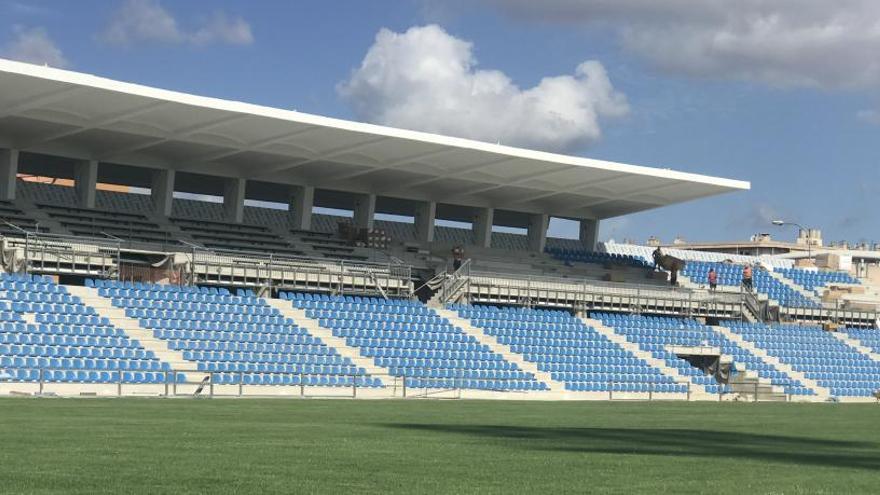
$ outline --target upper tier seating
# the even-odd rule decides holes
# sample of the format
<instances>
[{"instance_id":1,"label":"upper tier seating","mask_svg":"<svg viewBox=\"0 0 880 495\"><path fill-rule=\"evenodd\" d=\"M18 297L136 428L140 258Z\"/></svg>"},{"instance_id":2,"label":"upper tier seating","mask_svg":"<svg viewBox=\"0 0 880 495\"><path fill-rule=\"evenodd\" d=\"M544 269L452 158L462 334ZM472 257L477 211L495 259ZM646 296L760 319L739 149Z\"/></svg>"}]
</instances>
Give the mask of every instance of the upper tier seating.
<instances>
[{"instance_id":1,"label":"upper tier seating","mask_svg":"<svg viewBox=\"0 0 880 495\"><path fill-rule=\"evenodd\" d=\"M651 317L606 313L600 313L594 316L624 335L628 341L636 343L644 350L650 352L656 358L665 360L668 366L675 368L698 384L705 385L709 393L717 393L720 387L721 391L729 391L728 387L718 385L712 377L707 377L700 371L668 350L666 346L707 346L719 348L722 354L733 357L734 369L738 364L756 372L759 377L769 379L772 384L783 388L785 393L791 395L814 395L813 391L748 351L740 347L712 328L690 319L662 317Z\"/></svg>"},{"instance_id":2,"label":"upper tier seating","mask_svg":"<svg viewBox=\"0 0 880 495\"><path fill-rule=\"evenodd\" d=\"M832 395L854 397L869 397L880 388L880 364L816 326L780 325L769 326L762 324L731 322L726 325L747 340L754 344L819 384L829 389Z\"/></svg>"},{"instance_id":3,"label":"upper tier seating","mask_svg":"<svg viewBox=\"0 0 880 495\"><path fill-rule=\"evenodd\" d=\"M269 252L292 256L302 256L305 252L296 248L266 227L253 225L229 223L211 220L198 220L182 218L172 218L172 222L197 242L209 248L237 251L250 251Z\"/></svg>"},{"instance_id":4,"label":"upper tier seating","mask_svg":"<svg viewBox=\"0 0 880 495\"><path fill-rule=\"evenodd\" d=\"M806 297L798 291L779 281L761 268L753 268L753 282L755 290L760 293L765 294L771 299L784 306L795 307L819 307L818 303ZM687 261L682 274L693 282L699 284L706 284L708 273L710 269L714 268L718 276L718 286L728 286L739 287L742 282L743 265L727 263L712 263L696 261Z\"/></svg>"},{"instance_id":5,"label":"upper tier seating","mask_svg":"<svg viewBox=\"0 0 880 495\"><path fill-rule=\"evenodd\" d=\"M10 202L0 201L0 235L19 236L23 235L20 229L33 231L36 227L36 221L18 208ZM18 228L8 225L12 224Z\"/></svg>"},{"instance_id":6,"label":"upper tier seating","mask_svg":"<svg viewBox=\"0 0 880 495\"><path fill-rule=\"evenodd\" d=\"M561 311L518 308L501 308L490 306L474 306L454 305L449 308L457 311L460 317L469 319L471 323L524 357L528 361L536 364L539 370L550 373L554 380L564 382L566 389L574 391L671 392L683 393L687 391L687 385L675 383L673 379L609 340L603 335L569 314Z\"/></svg>"},{"instance_id":7,"label":"upper tier seating","mask_svg":"<svg viewBox=\"0 0 880 495\"><path fill-rule=\"evenodd\" d=\"M107 319L98 316L93 308L84 305L80 300L46 277L5 274L0 279L0 290L6 294L0 302L0 368L5 368L16 381L38 381L42 372L43 382L99 383L163 383L177 379L183 381L183 376L167 373L169 366L157 360L151 351L146 350L136 341L129 339L121 329L113 327ZM31 318L34 323L27 323L26 317Z\"/></svg>"},{"instance_id":8,"label":"upper tier seating","mask_svg":"<svg viewBox=\"0 0 880 495\"><path fill-rule=\"evenodd\" d=\"M142 327L152 330L157 338L167 341L169 349L181 351L185 359L195 362L199 370L214 372L214 383L256 385L363 386L382 387L380 379L367 376L364 370L354 366L349 359L339 355L337 351L286 318L264 301L251 295L234 296L224 289L114 282L97 280L92 282L103 296L111 298L114 306L124 308L127 315L140 321Z\"/></svg>"},{"instance_id":9,"label":"upper tier seating","mask_svg":"<svg viewBox=\"0 0 880 495\"><path fill-rule=\"evenodd\" d=\"M653 263L649 263L641 257L636 256L590 251L583 249L575 249L552 247L547 246L545 251L553 257L566 262L577 262L601 264L610 264L640 267L653 267Z\"/></svg>"},{"instance_id":10,"label":"upper tier seating","mask_svg":"<svg viewBox=\"0 0 880 495\"><path fill-rule=\"evenodd\" d=\"M853 277L849 273L834 271L825 271L807 270L795 268L786 269L782 268L775 270L786 278L803 287L808 291L815 292L815 289L823 287L829 284L860 284L859 280Z\"/></svg>"},{"instance_id":11,"label":"upper tier seating","mask_svg":"<svg viewBox=\"0 0 880 495\"><path fill-rule=\"evenodd\" d=\"M453 227L435 226L434 237L436 243L467 246L474 244L474 238L473 233L470 229L466 229Z\"/></svg>"},{"instance_id":12,"label":"upper tier seating","mask_svg":"<svg viewBox=\"0 0 880 495\"><path fill-rule=\"evenodd\" d=\"M88 209L71 206L61 206L37 203L37 206L51 218L59 223L72 234L76 236L97 237L104 238L106 234L126 241L145 242L157 244L163 244L176 243L175 236L160 227L142 214L119 211L108 211L96 209Z\"/></svg>"},{"instance_id":13,"label":"upper tier seating","mask_svg":"<svg viewBox=\"0 0 880 495\"><path fill-rule=\"evenodd\" d=\"M753 264L760 263L766 266L776 268L791 268L794 264L793 260L769 256L752 256L679 249L663 247L661 252L688 261L697 261L713 263L721 263L727 261L742 264L748 263ZM604 251L610 253L636 256L642 258L653 266L652 254L656 247L617 243L610 241L603 243Z\"/></svg>"},{"instance_id":14,"label":"upper tier seating","mask_svg":"<svg viewBox=\"0 0 880 495\"><path fill-rule=\"evenodd\" d=\"M358 348L362 356L373 358L376 365L388 368L391 375L405 378L406 386L420 388L457 388L508 391L545 390L547 386L477 341L474 337L453 326L430 309L416 301L290 293L281 296L290 300L295 307L306 310L308 317L318 319L320 325L331 330L335 336L344 338L349 346Z\"/></svg>"}]
</instances>

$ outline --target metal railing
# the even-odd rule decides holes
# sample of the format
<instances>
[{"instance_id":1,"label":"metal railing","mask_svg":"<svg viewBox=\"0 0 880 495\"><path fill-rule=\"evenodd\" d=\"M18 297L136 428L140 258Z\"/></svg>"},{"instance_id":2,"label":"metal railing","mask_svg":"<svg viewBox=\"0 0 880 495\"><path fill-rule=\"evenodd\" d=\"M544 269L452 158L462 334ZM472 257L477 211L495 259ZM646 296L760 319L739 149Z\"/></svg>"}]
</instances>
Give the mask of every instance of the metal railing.
<instances>
[{"instance_id":1,"label":"metal railing","mask_svg":"<svg viewBox=\"0 0 880 495\"><path fill-rule=\"evenodd\" d=\"M150 251L168 256L183 255L186 266L182 271L189 275L186 283L279 289L328 291L337 294L352 293L376 293L386 297L410 297L412 293L412 267L392 258L385 263L318 258L283 256L270 253L209 249L181 240L176 247L165 251ZM102 238L95 238L27 232L22 229L23 236L2 236L5 263L7 271L47 274L72 274L96 278L119 279L124 255L123 241L110 235Z\"/></svg>"},{"instance_id":2,"label":"metal railing","mask_svg":"<svg viewBox=\"0 0 880 495\"><path fill-rule=\"evenodd\" d=\"M408 377L386 374L336 374L334 384L319 383L318 374L270 372L166 370L162 371L108 370L61 368L19 368L0 373L0 385L13 391L43 395L79 395L87 393L104 396L204 397L209 398L235 397L342 398L396 398L411 399L428 398L449 399L478 398L484 393L501 393L512 399L521 398L524 394L548 392L518 390L505 386L485 386L487 382L506 385L522 379L504 378L485 379L482 387L473 387L475 379L456 376L446 378ZM752 383L734 385L738 390L724 391L721 387L717 394L696 394L691 381L674 384L685 387L685 391L667 389L669 384L638 381L609 380L593 383L589 390L553 390L549 392L563 392L572 399L621 400L693 400L792 401L793 395L773 391L767 384ZM79 373L83 380L65 380L64 375L72 372ZM368 382L376 377L382 381L382 387L371 386ZM150 380L136 379L137 375L149 375ZM15 375L28 375L22 379ZM9 387L21 387L17 391Z\"/></svg>"}]
</instances>

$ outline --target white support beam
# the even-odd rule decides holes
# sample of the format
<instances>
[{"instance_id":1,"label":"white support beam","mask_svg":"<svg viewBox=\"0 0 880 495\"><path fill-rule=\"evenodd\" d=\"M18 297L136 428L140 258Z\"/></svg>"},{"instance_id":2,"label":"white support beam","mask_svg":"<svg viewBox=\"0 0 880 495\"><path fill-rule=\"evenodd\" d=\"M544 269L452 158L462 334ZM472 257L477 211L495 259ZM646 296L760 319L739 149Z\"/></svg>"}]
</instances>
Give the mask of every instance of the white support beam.
<instances>
[{"instance_id":1,"label":"white support beam","mask_svg":"<svg viewBox=\"0 0 880 495\"><path fill-rule=\"evenodd\" d=\"M246 180L241 178L226 178L224 181L224 188L223 203L227 222L235 223L241 223L243 220L243 213L245 194Z\"/></svg>"},{"instance_id":2,"label":"white support beam","mask_svg":"<svg viewBox=\"0 0 880 495\"><path fill-rule=\"evenodd\" d=\"M529 250L536 252L543 252L546 245L547 233L549 222L549 215L545 214L530 214L529 217L528 230L527 234L528 240Z\"/></svg>"},{"instance_id":3,"label":"white support beam","mask_svg":"<svg viewBox=\"0 0 880 495\"><path fill-rule=\"evenodd\" d=\"M289 201L289 225L291 229L300 230L311 230L311 223L314 200L314 186L291 186Z\"/></svg>"},{"instance_id":4,"label":"white support beam","mask_svg":"<svg viewBox=\"0 0 880 495\"><path fill-rule=\"evenodd\" d=\"M415 220L415 227L417 239L420 243L426 245L434 241L434 231L436 215L436 202L430 201L426 201L417 203L414 216Z\"/></svg>"},{"instance_id":5,"label":"white support beam","mask_svg":"<svg viewBox=\"0 0 880 495\"><path fill-rule=\"evenodd\" d=\"M82 208L94 208L96 191L98 166L98 161L94 160L82 160L75 163L75 189L77 201L77 205Z\"/></svg>"},{"instance_id":6,"label":"white support beam","mask_svg":"<svg viewBox=\"0 0 880 495\"><path fill-rule=\"evenodd\" d=\"M175 181L175 171L167 169L152 170L151 199L155 215L166 217L172 216L173 196Z\"/></svg>"},{"instance_id":7,"label":"white support beam","mask_svg":"<svg viewBox=\"0 0 880 495\"><path fill-rule=\"evenodd\" d=\"M101 129L141 115L152 112L166 106L170 106L169 102L152 102L145 105L108 115L101 119L82 126L78 126L52 133L39 136L23 144L21 149L28 149L32 147L52 141L73 136L97 129Z\"/></svg>"},{"instance_id":8,"label":"white support beam","mask_svg":"<svg viewBox=\"0 0 880 495\"><path fill-rule=\"evenodd\" d=\"M330 181L341 181L350 180L365 175L371 174L379 171L397 168L401 166L410 164L415 161L439 156L450 153L457 150L450 148L443 148L445 149L434 150L409 156L401 159L385 163L379 166L373 167L366 170L361 170L354 172L346 172L338 176L329 178Z\"/></svg>"},{"instance_id":9,"label":"white support beam","mask_svg":"<svg viewBox=\"0 0 880 495\"><path fill-rule=\"evenodd\" d=\"M77 93L85 91L87 88L80 86L65 86L65 87L20 101L18 104L8 107L0 112L0 118L6 117L54 103L73 96Z\"/></svg>"},{"instance_id":10,"label":"white support beam","mask_svg":"<svg viewBox=\"0 0 880 495\"><path fill-rule=\"evenodd\" d=\"M17 176L19 160L19 151L14 149L0 149L0 201L13 201L15 198Z\"/></svg>"},{"instance_id":11,"label":"white support beam","mask_svg":"<svg viewBox=\"0 0 880 495\"><path fill-rule=\"evenodd\" d=\"M104 161L110 161L110 159L131 153L142 151L159 145L174 141L179 141L198 133L204 132L230 123L248 118L248 116L243 114L228 115L209 121L165 132L164 135L154 136L144 142L105 151L99 158Z\"/></svg>"},{"instance_id":12,"label":"white support beam","mask_svg":"<svg viewBox=\"0 0 880 495\"><path fill-rule=\"evenodd\" d=\"M477 208L472 224L472 228L474 236L474 241L476 246L488 248L491 247L492 228L494 220L494 208Z\"/></svg>"},{"instance_id":13,"label":"white support beam","mask_svg":"<svg viewBox=\"0 0 880 495\"><path fill-rule=\"evenodd\" d=\"M376 201L376 194L355 194L354 219L354 223L356 227L360 228L373 229Z\"/></svg>"},{"instance_id":14,"label":"white support beam","mask_svg":"<svg viewBox=\"0 0 880 495\"><path fill-rule=\"evenodd\" d=\"M438 181L458 176L463 173L472 173L491 166L515 160L515 158L505 157L506 158L495 159L485 162L477 164L468 164L452 168L448 172L429 178L395 184L395 188L412 188L425 186Z\"/></svg>"},{"instance_id":15,"label":"white support beam","mask_svg":"<svg viewBox=\"0 0 880 495\"><path fill-rule=\"evenodd\" d=\"M343 146L319 152L315 151L311 152L313 156L293 161L285 161L264 167L259 170L255 170L251 178L259 178L273 175L279 172L285 172L307 165L323 161L358 150L360 148L381 142L388 138L382 137L359 142L355 144ZM297 147L304 149L301 145Z\"/></svg>"},{"instance_id":16,"label":"white support beam","mask_svg":"<svg viewBox=\"0 0 880 495\"><path fill-rule=\"evenodd\" d=\"M585 249L591 251L595 250L598 239L600 221L595 219L580 219L579 238Z\"/></svg>"}]
</instances>

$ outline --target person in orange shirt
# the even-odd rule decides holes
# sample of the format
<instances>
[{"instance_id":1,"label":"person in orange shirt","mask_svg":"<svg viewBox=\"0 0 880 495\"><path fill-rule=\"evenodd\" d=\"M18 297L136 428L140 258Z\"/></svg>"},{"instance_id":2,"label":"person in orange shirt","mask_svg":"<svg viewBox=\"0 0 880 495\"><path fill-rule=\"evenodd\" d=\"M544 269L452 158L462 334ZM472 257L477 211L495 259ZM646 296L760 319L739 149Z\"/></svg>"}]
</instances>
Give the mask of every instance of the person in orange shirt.
<instances>
[{"instance_id":1,"label":"person in orange shirt","mask_svg":"<svg viewBox=\"0 0 880 495\"><path fill-rule=\"evenodd\" d=\"M715 292L717 289L717 274L713 267L708 273L707 279L708 281L710 291Z\"/></svg>"},{"instance_id":2,"label":"person in orange shirt","mask_svg":"<svg viewBox=\"0 0 880 495\"><path fill-rule=\"evenodd\" d=\"M749 291L752 291L753 287L753 278L752 269L751 265L746 265L743 270L743 276L742 283L744 288Z\"/></svg>"}]
</instances>

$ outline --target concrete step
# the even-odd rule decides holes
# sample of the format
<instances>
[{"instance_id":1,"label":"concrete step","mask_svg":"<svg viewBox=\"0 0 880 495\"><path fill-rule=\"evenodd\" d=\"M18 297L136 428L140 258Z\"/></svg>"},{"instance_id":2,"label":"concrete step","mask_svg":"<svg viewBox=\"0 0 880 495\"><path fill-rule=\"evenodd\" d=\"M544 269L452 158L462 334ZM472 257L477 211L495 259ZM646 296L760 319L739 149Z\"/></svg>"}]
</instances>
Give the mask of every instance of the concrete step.
<instances>
[{"instance_id":1,"label":"concrete step","mask_svg":"<svg viewBox=\"0 0 880 495\"><path fill-rule=\"evenodd\" d=\"M675 369L670 367L662 360L656 358L649 352L643 350L635 343L629 342L624 336L619 334L612 328L605 325L600 321L594 319L581 317L580 319L584 324L593 328L607 337L607 338L646 362L650 365L660 370L663 374L674 378L676 382L681 383L689 384L692 394L707 395L715 396L715 394L710 394L703 385L691 382L690 378L682 375Z\"/></svg>"},{"instance_id":2,"label":"concrete step","mask_svg":"<svg viewBox=\"0 0 880 495\"><path fill-rule=\"evenodd\" d=\"M78 296L83 303L94 308L99 315L110 320L112 325L123 330L129 338L138 341L142 347L153 352L156 357L162 362L168 363L173 371L196 372L196 363L185 359L180 351L170 349L166 341L156 338L151 330L143 328L138 320L128 317L123 309L113 306L111 300L100 295L97 289L83 286L65 286L66 290L72 295ZM204 377L198 373L187 373L187 381L197 381Z\"/></svg>"},{"instance_id":3,"label":"concrete step","mask_svg":"<svg viewBox=\"0 0 880 495\"><path fill-rule=\"evenodd\" d=\"M741 336L727 328L718 326L712 326L711 328L742 348L747 350L767 363L772 365L790 377L799 381L805 386L813 390L820 399L827 399L831 394L827 388L821 386L815 381L806 377L804 374L795 370L790 366L782 362L754 344L742 338Z\"/></svg>"},{"instance_id":4,"label":"concrete step","mask_svg":"<svg viewBox=\"0 0 880 495\"><path fill-rule=\"evenodd\" d=\"M554 380L549 373L545 372L539 370L536 364L525 360L521 354L513 352L508 345L499 343L495 337L486 334L481 328L471 325L469 321L460 317L453 311L442 308L432 308L438 315L444 318L451 324L477 339L478 342L488 347L494 352L503 356L506 361L516 364L522 370L532 374L540 381L545 383L551 390L551 392L565 392L564 382Z\"/></svg>"},{"instance_id":5,"label":"concrete step","mask_svg":"<svg viewBox=\"0 0 880 495\"><path fill-rule=\"evenodd\" d=\"M290 301L272 298L263 298L269 305L277 310L286 318L290 319L297 325L303 328L312 335L319 338L327 345L334 348L342 356L350 359L355 366L362 368L370 375L378 378L388 387L398 385L402 387L402 382L391 377L388 368L376 365L373 359L362 356L359 350L349 346L344 339L333 335L331 330L320 326L318 320L308 317L305 311L294 307Z\"/></svg>"}]
</instances>

